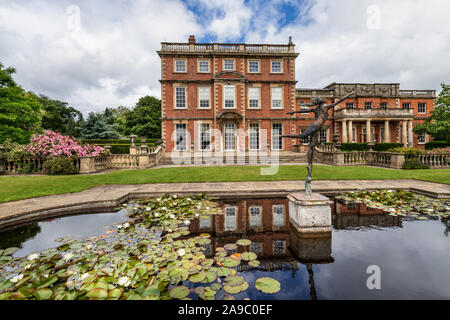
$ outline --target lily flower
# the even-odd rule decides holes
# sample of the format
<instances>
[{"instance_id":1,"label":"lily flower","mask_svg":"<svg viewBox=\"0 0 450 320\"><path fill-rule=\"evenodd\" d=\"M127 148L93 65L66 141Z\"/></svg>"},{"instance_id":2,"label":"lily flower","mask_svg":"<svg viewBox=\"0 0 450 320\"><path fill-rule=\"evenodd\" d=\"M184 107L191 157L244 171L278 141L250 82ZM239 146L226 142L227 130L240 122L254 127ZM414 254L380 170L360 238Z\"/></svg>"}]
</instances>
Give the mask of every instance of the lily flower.
<instances>
[{"instance_id":1,"label":"lily flower","mask_svg":"<svg viewBox=\"0 0 450 320\"><path fill-rule=\"evenodd\" d=\"M23 279L23 274L19 274L21 275L18 275L10 279L10 282L15 283L16 283Z\"/></svg>"},{"instance_id":2,"label":"lily flower","mask_svg":"<svg viewBox=\"0 0 450 320\"><path fill-rule=\"evenodd\" d=\"M128 287L131 283L131 280L126 276L119 278L118 282L116 283L119 285L124 287Z\"/></svg>"},{"instance_id":3,"label":"lily flower","mask_svg":"<svg viewBox=\"0 0 450 320\"><path fill-rule=\"evenodd\" d=\"M32 261L38 258L39 256L39 254L34 253L30 255L29 254L28 259L30 261Z\"/></svg>"}]
</instances>

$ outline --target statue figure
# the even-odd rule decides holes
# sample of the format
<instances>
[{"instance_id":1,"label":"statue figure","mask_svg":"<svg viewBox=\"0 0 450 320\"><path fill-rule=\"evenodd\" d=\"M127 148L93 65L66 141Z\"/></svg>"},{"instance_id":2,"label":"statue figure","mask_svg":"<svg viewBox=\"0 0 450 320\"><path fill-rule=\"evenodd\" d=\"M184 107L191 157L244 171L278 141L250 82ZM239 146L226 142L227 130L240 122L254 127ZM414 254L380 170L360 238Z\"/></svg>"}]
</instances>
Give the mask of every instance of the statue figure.
<instances>
[{"instance_id":1,"label":"statue figure","mask_svg":"<svg viewBox=\"0 0 450 320\"><path fill-rule=\"evenodd\" d=\"M346 99L350 96L356 92L352 92L335 102L329 105L325 105L325 99L321 97L317 97L313 98L309 104L301 104L301 110L287 113L289 114L302 113L308 113L313 112L315 116L315 121L302 133L298 135L284 135L281 137L288 138L293 138L300 139L308 137L310 138L307 154L308 164L307 168L308 172L305 184L305 196L311 196L312 194L311 181L312 183L312 170L314 155L314 151L316 147L318 140L319 132L324 128L324 124L328 118L328 111L332 108ZM313 106L317 106L316 108L310 109L306 109Z\"/></svg>"}]
</instances>

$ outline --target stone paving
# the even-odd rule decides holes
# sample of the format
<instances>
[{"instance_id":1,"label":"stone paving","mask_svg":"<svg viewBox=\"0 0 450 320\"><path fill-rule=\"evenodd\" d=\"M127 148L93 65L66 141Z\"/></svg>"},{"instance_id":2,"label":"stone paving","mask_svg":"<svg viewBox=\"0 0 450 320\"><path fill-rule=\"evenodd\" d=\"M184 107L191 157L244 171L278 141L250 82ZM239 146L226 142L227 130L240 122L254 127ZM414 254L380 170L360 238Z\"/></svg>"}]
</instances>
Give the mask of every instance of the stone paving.
<instances>
[{"instance_id":1,"label":"stone paving","mask_svg":"<svg viewBox=\"0 0 450 320\"><path fill-rule=\"evenodd\" d=\"M304 191L304 181L269 181L267 182L226 182L204 183L175 183L132 185L106 185L97 187L77 193L47 196L4 203L0 203L0 228L44 218L80 213L111 212L115 207L128 200L149 197L156 197L167 193L183 195L204 192L211 196L220 197L261 197L286 196L290 193ZM372 190L379 189L399 189L419 193L436 198L450 198L450 185L414 180L401 179L399 180L323 180L313 181L313 191L326 195L334 195L344 192L368 189Z\"/></svg>"}]
</instances>

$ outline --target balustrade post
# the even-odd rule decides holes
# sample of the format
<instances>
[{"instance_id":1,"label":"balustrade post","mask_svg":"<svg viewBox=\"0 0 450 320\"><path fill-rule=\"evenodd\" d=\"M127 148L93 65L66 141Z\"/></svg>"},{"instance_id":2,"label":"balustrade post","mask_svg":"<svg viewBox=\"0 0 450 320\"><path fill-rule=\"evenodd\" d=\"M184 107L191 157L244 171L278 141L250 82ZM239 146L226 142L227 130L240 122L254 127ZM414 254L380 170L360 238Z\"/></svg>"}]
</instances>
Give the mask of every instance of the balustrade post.
<instances>
[{"instance_id":1,"label":"balustrade post","mask_svg":"<svg viewBox=\"0 0 450 320\"><path fill-rule=\"evenodd\" d=\"M95 166L95 157L89 156L85 157L80 157L80 174L87 174L92 173L96 171Z\"/></svg>"}]
</instances>

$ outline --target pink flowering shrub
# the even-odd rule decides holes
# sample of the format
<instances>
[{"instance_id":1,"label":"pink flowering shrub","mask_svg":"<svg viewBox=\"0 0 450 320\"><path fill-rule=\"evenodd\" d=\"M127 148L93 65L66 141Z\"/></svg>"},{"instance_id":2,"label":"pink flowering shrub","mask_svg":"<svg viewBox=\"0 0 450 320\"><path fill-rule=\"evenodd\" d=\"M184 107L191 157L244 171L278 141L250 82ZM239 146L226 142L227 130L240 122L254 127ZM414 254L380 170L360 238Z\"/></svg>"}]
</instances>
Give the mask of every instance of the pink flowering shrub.
<instances>
[{"instance_id":1,"label":"pink flowering shrub","mask_svg":"<svg viewBox=\"0 0 450 320\"><path fill-rule=\"evenodd\" d=\"M80 146L75 140L68 136L63 136L62 134L51 131L45 131L44 134L34 135L31 139L29 144L24 147L24 151L29 152L32 156L44 158L51 157L69 157L76 156L80 157L85 156L96 156L104 152L104 148L97 145L88 145Z\"/></svg>"},{"instance_id":2,"label":"pink flowering shrub","mask_svg":"<svg viewBox=\"0 0 450 320\"><path fill-rule=\"evenodd\" d=\"M447 147L443 148L437 148L430 150L427 151L427 154L449 154L450 152L450 147Z\"/></svg>"}]
</instances>

